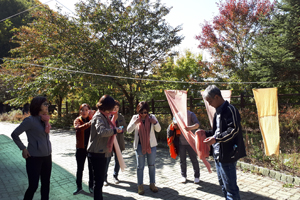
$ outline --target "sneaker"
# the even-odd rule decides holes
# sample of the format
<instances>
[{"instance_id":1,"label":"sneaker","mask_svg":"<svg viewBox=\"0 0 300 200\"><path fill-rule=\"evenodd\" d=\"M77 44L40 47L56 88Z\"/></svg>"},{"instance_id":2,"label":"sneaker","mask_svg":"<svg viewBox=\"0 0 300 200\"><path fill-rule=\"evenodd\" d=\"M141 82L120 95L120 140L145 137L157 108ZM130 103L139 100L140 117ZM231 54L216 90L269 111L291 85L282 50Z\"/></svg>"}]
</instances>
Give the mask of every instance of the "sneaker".
<instances>
[{"instance_id":1,"label":"sneaker","mask_svg":"<svg viewBox=\"0 0 300 200\"><path fill-rule=\"evenodd\" d=\"M182 177L180 180L181 183L186 183L186 179L187 181L186 177Z\"/></svg>"},{"instance_id":2,"label":"sneaker","mask_svg":"<svg viewBox=\"0 0 300 200\"><path fill-rule=\"evenodd\" d=\"M119 184L119 179L117 177L113 177L114 182L115 184Z\"/></svg>"},{"instance_id":3,"label":"sneaker","mask_svg":"<svg viewBox=\"0 0 300 200\"><path fill-rule=\"evenodd\" d=\"M194 181L195 184L198 184L200 182L199 178L195 178Z\"/></svg>"},{"instance_id":4,"label":"sneaker","mask_svg":"<svg viewBox=\"0 0 300 200\"><path fill-rule=\"evenodd\" d=\"M77 188L73 193L73 195L75 195L79 194L82 190L82 188Z\"/></svg>"},{"instance_id":5,"label":"sneaker","mask_svg":"<svg viewBox=\"0 0 300 200\"><path fill-rule=\"evenodd\" d=\"M104 181L103 185L106 186L108 186L108 182L106 181Z\"/></svg>"}]
</instances>

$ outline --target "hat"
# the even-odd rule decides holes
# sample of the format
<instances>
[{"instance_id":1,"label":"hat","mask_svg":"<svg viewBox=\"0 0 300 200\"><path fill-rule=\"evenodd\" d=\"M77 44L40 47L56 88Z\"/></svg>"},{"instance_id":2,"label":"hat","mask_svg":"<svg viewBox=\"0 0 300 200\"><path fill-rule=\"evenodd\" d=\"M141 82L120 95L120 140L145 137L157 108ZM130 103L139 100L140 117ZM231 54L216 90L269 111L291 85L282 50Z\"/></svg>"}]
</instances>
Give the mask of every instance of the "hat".
<instances>
[{"instance_id":1,"label":"hat","mask_svg":"<svg viewBox=\"0 0 300 200\"><path fill-rule=\"evenodd\" d=\"M177 124L177 121L175 117L173 117L173 123L176 124Z\"/></svg>"}]
</instances>

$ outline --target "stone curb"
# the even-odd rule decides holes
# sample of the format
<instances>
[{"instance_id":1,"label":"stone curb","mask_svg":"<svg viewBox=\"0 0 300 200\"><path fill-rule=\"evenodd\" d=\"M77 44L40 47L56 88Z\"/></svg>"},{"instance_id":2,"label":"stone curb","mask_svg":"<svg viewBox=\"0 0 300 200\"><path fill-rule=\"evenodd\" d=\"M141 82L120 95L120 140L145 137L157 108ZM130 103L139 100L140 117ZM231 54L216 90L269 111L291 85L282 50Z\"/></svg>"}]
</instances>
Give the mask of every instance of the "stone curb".
<instances>
[{"instance_id":1,"label":"stone curb","mask_svg":"<svg viewBox=\"0 0 300 200\"><path fill-rule=\"evenodd\" d=\"M243 170L251 171L251 172L263 175L263 176L267 176L273 179L284 182L284 183L293 184L296 186L300 186L300 178L296 176L294 177L290 175L287 175L283 173L273 170L272 170L255 165L239 161L237 163L237 167L241 168Z\"/></svg>"}]
</instances>

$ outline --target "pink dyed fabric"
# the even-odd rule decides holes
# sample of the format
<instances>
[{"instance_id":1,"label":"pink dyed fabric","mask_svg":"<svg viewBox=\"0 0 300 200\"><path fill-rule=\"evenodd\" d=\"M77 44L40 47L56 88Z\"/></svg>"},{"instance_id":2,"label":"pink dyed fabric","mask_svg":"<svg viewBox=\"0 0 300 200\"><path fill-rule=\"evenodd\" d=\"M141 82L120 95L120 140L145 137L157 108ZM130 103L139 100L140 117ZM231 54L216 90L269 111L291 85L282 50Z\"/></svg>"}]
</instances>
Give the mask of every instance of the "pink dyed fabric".
<instances>
[{"instance_id":1,"label":"pink dyed fabric","mask_svg":"<svg viewBox=\"0 0 300 200\"><path fill-rule=\"evenodd\" d=\"M206 108L210 123L211 127L213 126L213 119L216 109L214 107L210 106L208 102L204 99L205 106ZM233 91L230 90L221 90L222 97L230 103L231 96L231 92ZM201 91L201 95L203 96L203 92L205 91Z\"/></svg>"},{"instance_id":2,"label":"pink dyed fabric","mask_svg":"<svg viewBox=\"0 0 300 200\"><path fill-rule=\"evenodd\" d=\"M211 172L211 168L210 164L206 161L206 157L208 157L206 153L207 148L206 150L207 145L203 144L203 135L199 134L195 135L190 131L186 131L185 129L187 126L187 91L179 90L164 90L165 94L172 112L177 121L177 124L181 132L187 141L194 150L196 152L197 152L198 156L203 162L206 166L209 172ZM205 137L205 133L204 132L204 137ZM202 150L205 149L205 151Z\"/></svg>"},{"instance_id":3,"label":"pink dyed fabric","mask_svg":"<svg viewBox=\"0 0 300 200\"><path fill-rule=\"evenodd\" d=\"M45 123L45 132L49 134L50 132L51 126L49 122L50 118L50 116L48 115L39 115L41 116L41 120Z\"/></svg>"}]
</instances>

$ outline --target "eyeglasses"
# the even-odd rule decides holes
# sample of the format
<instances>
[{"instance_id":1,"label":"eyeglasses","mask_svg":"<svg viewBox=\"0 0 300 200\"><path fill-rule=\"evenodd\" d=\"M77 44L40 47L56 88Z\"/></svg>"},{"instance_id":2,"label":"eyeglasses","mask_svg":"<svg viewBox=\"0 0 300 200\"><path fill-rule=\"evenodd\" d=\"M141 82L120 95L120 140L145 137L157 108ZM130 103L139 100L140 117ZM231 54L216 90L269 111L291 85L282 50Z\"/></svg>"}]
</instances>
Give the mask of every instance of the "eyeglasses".
<instances>
[{"instance_id":1,"label":"eyeglasses","mask_svg":"<svg viewBox=\"0 0 300 200\"><path fill-rule=\"evenodd\" d=\"M50 105L48 102L43 102L45 103L41 104L47 107Z\"/></svg>"},{"instance_id":2,"label":"eyeglasses","mask_svg":"<svg viewBox=\"0 0 300 200\"><path fill-rule=\"evenodd\" d=\"M148 114L148 112L140 112L140 114Z\"/></svg>"}]
</instances>

